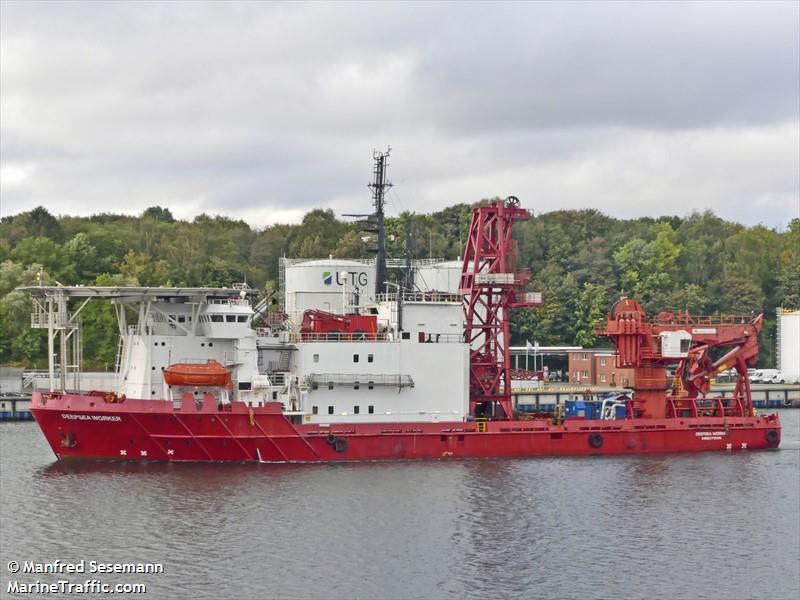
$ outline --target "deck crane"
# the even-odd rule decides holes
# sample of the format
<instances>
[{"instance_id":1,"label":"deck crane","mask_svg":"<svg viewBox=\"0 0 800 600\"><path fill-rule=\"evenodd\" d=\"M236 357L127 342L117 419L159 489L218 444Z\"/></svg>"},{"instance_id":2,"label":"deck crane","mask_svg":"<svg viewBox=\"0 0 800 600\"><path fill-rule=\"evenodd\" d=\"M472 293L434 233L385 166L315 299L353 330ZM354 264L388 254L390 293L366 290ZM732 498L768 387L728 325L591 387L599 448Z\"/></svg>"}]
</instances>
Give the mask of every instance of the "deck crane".
<instances>
[{"instance_id":1,"label":"deck crane","mask_svg":"<svg viewBox=\"0 0 800 600\"><path fill-rule=\"evenodd\" d=\"M542 306L542 293L525 291L531 275L528 269L515 270L516 243L511 237L514 221L528 219L532 213L520 207L519 198L511 196L503 200L496 200L474 209L464 254L459 290L463 297L465 324L465 339L470 345L470 415L498 419L513 419L514 415L511 397L510 324L509 309Z\"/></svg>"},{"instance_id":2,"label":"deck crane","mask_svg":"<svg viewBox=\"0 0 800 600\"><path fill-rule=\"evenodd\" d=\"M758 352L757 336L763 326L763 316L725 316L703 317L692 316L687 312L679 313L663 312L649 321L643 307L633 299L623 298L612 307L605 325L598 328L597 334L611 338L618 351L616 364L618 368L632 368L634 372L634 399L631 404L632 416L652 418L702 416L750 416L753 410L747 368L756 363ZM737 382L731 397L712 398L705 395L710 391L710 380L720 373L733 367L737 373ZM677 364L673 381L668 380L666 367ZM721 357L713 358L720 350L728 350Z\"/></svg>"}]
</instances>

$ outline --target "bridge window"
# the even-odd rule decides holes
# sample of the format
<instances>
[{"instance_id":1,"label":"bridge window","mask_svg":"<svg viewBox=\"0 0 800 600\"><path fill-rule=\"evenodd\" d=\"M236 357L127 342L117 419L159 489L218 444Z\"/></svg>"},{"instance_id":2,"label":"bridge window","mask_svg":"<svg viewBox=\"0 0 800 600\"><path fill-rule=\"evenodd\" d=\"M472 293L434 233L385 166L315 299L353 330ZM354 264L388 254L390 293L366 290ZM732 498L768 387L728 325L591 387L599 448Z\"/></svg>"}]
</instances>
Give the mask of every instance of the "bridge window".
<instances>
[{"instance_id":1,"label":"bridge window","mask_svg":"<svg viewBox=\"0 0 800 600\"><path fill-rule=\"evenodd\" d=\"M237 321L241 323L243 323L247 322L248 318L248 316L246 315L238 315L237 317Z\"/></svg>"},{"instance_id":2,"label":"bridge window","mask_svg":"<svg viewBox=\"0 0 800 600\"><path fill-rule=\"evenodd\" d=\"M328 413L329 415L333 415L334 413L334 407L332 406L328 406Z\"/></svg>"},{"instance_id":3,"label":"bridge window","mask_svg":"<svg viewBox=\"0 0 800 600\"><path fill-rule=\"evenodd\" d=\"M359 356L358 354L354 354L353 357L353 361L354 363L358 363L359 361Z\"/></svg>"},{"instance_id":4,"label":"bridge window","mask_svg":"<svg viewBox=\"0 0 800 600\"><path fill-rule=\"evenodd\" d=\"M229 322L236 322L236 315L226 315L226 321Z\"/></svg>"},{"instance_id":5,"label":"bridge window","mask_svg":"<svg viewBox=\"0 0 800 600\"><path fill-rule=\"evenodd\" d=\"M359 414L360 412L360 407L358 406L354 406L353 409L353 413L355 414Z\"/></svg>"},{"instance_id":6,"label":"bridge window","mask_svg":"<svg viewBox=\"0 0 800 600\"><path fill-rule=\"evenodd\" d=\"M373 363L374 359L374 355L372 354L368 354L368 363Z\"/></svg>"},{"instance_id":7,"label":"bridge window","mask_svg":"<svg viewBox=\"0 0 800 600\"><path fill-rule=\"evenodd\" d=\"M374 407L373 405L369 405L368 408L368 413L370 414L374 414Z\"/></svg>"},{"instance_id":8,"label":"bridge window","mask_svg":"<svg viewBox=\"0 0 800 600\"><path fill-rule=\"evenodd\" d=\"M221 315L211 315L210 318L211 322L215 322L220 323L218 322L223 322L223 316Z\"/></svg>"},{"instance_id":9,"label":"bridge window","mask_svg":"<svg viewBox=\"0 0 800 600\"><path fill-rule=\"evenodd\" d=\"M184 315L181 315L177 316L177 322L182 323L183 323L186 321L186 317Z\"/></svg>"}]
</instances>

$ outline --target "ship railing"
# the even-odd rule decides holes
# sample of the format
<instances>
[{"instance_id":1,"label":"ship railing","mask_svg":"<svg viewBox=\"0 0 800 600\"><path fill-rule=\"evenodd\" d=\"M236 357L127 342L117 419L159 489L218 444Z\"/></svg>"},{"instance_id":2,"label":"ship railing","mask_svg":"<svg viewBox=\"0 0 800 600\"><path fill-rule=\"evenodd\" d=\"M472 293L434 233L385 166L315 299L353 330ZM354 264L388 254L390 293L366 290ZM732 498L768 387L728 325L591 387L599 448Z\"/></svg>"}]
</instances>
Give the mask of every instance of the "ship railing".
<instances>
[{"instance_id":1,"label":"ship railing","mask_svg":"<svg viewBox=\"0 0 800 600\"><path fill-rule=\"evenodd\" d=\"M207 364L209 360L213 360L214 359L202 358L182 358L176 362L178 363L185 364L194 364L203 365Z\"/></svg>"},{"instance_id":2,"label":"ship railing","mask_svg":"<svg viewBox=\"0 0 800 600\"><path fill-rule=\"evenodd\" d=\"M312 390L316 389L320 386L326 386L330 389L336 386L340 386L345 385L357 389L363 386L367 389L372 389L375 387L394 387L399 388L415 387L414 379L409 374L378 374L360 373L356 374L338 373L310 373L305 378L306 383L310 386Z\"/></svg>"},{"instance_id":3,"label":"ship railing","mask_svg":"<svg viewBox=\"0 0 800 600\"><path fill-rule=\"evenodd\" d=\"M307 333L289 332L289 343L306 342L385 342L392 341L392 334L382 333L351 332L345 333L332 332L326 333Z\"/></svg>"},{"instance_id":4,"label":"ship railing","mask_svg":"<svg viewBox=\"0 0 800 600\"><path fill-rule=\"evenodd\" d=\"M284 266L291 266L311 262L313 263L320 260L329 260L327 257L323 258L295 258L281 257L278 262ZM419 258L412 261L413 265L419 267L424 267L436 265L446 261L442 258L429 258L425 259ZM406 268L406 259L402 258L386 258L386 266L389 268ZM365 265L375 265L375 258L348 258L346 262L353 262Z\"/></svg>"},{"instance_id":5,"label":"ship railing","mask_svg":"<svg viewBox=\"0 0 800 600\"><path fill-rule=\"evenodd\" d=\"M451 343L455 344L460 343L464 343L464 335L459 333L430 333L419 331L416 335L416 341L419 343L434 343L438 344L443 343Z\"/></svg>"},{"instance_id":6,"label":"ship railing","mask_svg":"<svg viewBox=\"0 0 800 600\"><path fill-rule=\"evenodd\" d=\"M697 316L682 314L671 314L667 316L656 316L652 320L633 323L623 323L614 321L594 324L594 334L598 336L604 336L611 334L643 335L647 333L646 325L673 325L696 326L740 325L750 323L754 317L746 315L719 315Z\"/></svg>"},{"instance_id":7,"label":"ship railing","mask_svg":"<svg viewBox=\"0 0 800 600\"><path fill-rule=\"evenodd\" d=\"M307 333L289 332L289 343L308 342L348 343L367 342L387 342L398 341L398 337L392 333L366 333L362 332L350 333ZM402 332L404 341L410 339L419 343L456 344L464 343L464 335L457 333L430 333L421 331L416 333Z\"/></svg>"},{"instance_id":8,"label":"ship railing","mask_svg":"<svg viewBox=\"0 0 800 600\"><path fill-rule=\"evenodd\" d=\"M750 409L743 397L712 397L700 398L673 396L667 396L667 416L672 418L683 417L716 417L739 416L749 416Z\"/></svg>"},{"instance_id":9,"label":"ship railing","mask_svg":"<svg viewBox=\"0 0 800 600\"><path fill-rule=\"evenodd\" d=\"M286 385L287 381L287 373L279 371L274 371L269 375L271 386L282 386Z\"/></svg>"},{"instance_id":10,"label":"ship railing","mask_svg":"<svg viewBox=\"0 0 800 600\"><path fill-rule=\"evenodd\" d=\"M245 298L232 297L223 299L219 298L208 299L207 303L215 305L238 306L250 305L249 301Z\"/></svg>"},{"instance_id":11,"label":"ship railing","mask_svg":"<svg viewBox=\"0 0 800 600\"><path fill-rule=\"evenodd\" d=\"M678 313L667 317L662 317L656 316L652 321L655 325L662 324L695 325L726 325L747 324L753 319L753 315L719 315L697 316Z\"/></svg>"},{"instance_id":12,"label":"ship railing","mask_svg":"<svg viewBox=\"0 0 800 600\"><path fill-rule=\"evenodd\" d=\"M401 297L402 302L420 302L429 303L434 302L462 304L463 299L462 295L453 293L432 291L426 292L404 292ZM397 302L399 295L395 292L376 295L376 302Z\"/></svg>"}]
</instances>

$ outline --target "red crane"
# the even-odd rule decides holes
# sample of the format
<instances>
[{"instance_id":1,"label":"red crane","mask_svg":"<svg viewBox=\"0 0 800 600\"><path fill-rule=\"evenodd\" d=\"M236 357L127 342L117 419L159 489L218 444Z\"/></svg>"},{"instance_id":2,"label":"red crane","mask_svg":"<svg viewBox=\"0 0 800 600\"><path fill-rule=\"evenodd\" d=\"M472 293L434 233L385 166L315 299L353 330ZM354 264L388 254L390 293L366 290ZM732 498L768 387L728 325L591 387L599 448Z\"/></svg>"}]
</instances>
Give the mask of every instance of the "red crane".
<instances>
[{"instance_id":1,"label":"red crane","mask_svg":"<svg viewBox=\"0 0 800 600\"><path fill-rule=\"evenodd\" d=\"M763 315L754 317L736 316L694 317L687 312L678 314L663 312L650 322L641 304L628 298L618 301L612 308L605 327L598 330L598 334L610 337L618 351L616 364L618 368L634 368L634 384L633 417L652 418L702 416L751 416L753 408L746 366L755 364L758 353L757 337L762 327ZM737 371L737 382L732 396L728 398L710 398L704 395L710 391L710 380L720 373L732 368ZM677 364L673 381L668 381L666 366ZM719 349L728 350L716 359L711 353L719 354Z\"/></svg>"},{"instance_id":2,"label":"red crane","mask_svg":"<svg viewBox=\"0 0 800 600\"><path fill-rule=\"evenodd\" d=\"M510 356L510 319L509 312L510 308L541 306L541 294L524 291L531 277L528 269L515 271L516 242L511 239L512 227L515 221L529 218L530 212L520 207L518 198L511 196L504 201L498 200L474 209L465 249L459 290L463 297L465 321L465 341L470 344L470 415L497 419L511 419L514 415L511 397Z\"/></svg>"}]
</instances>

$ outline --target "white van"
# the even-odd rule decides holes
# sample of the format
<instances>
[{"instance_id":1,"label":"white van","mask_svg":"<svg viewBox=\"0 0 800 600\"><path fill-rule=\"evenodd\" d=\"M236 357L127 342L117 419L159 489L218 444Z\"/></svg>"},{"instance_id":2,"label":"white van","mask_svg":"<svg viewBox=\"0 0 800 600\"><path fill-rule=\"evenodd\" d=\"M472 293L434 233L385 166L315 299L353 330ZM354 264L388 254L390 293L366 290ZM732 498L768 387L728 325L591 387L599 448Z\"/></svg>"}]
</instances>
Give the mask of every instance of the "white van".
<instances>
[{"instance_id":1,"label":"white van","mask_svg":"<svg viewBox=\"0 0 800 600\"><path fill-rule=\"evenodd\" d=\"M777 375L779 375L779 371L776 369L758 369L750 376L749 381L752 383L771 383L773 378Z\"/></svg>"},{"instance_id":2,"label":"white van","mask_svg":"<svg viewBox=\"0 0 800 600\"><path fill-rule=\"evenodd\" d=\"M797 377L786 376L779 371L769 379L766 383L780 384L793 383L797 383Z\"/></svg>"}]
</instances>

